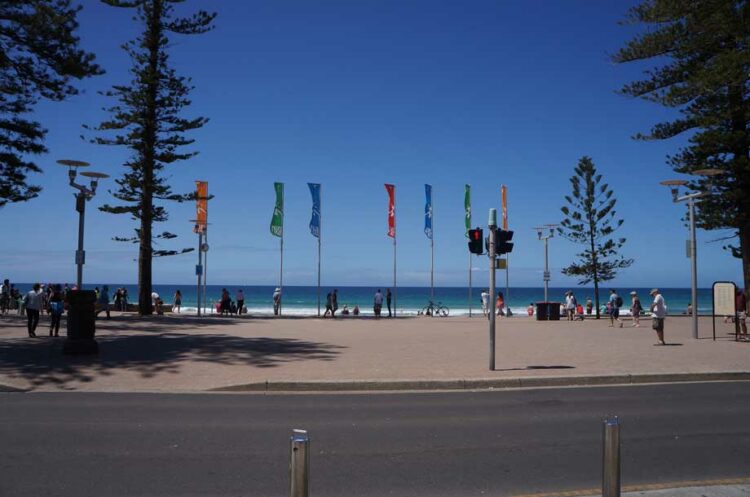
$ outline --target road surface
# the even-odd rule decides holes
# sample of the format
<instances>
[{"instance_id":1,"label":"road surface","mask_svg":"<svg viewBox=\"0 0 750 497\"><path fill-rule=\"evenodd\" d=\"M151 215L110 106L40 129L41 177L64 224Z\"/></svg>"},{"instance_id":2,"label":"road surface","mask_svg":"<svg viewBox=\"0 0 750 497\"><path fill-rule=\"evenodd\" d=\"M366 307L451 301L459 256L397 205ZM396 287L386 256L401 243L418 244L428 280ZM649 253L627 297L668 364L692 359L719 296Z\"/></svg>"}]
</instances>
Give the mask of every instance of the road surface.
<instances>
[{"instance_id":1,"label":"road surface","mask_svg":"<svg viewBox=\"0 0 750 497\"><path fill-rule=\"evenodd\" d=\"M161 496L288 496L289 436L292 428L306 428L312 437L311 496L429 496L433 497L496 496L598 487L601 479L601 417L617 413L622 421L622 484L651 483L749 476L750 470L750 382L442 393L292 395L44 393L0 394L0 495L4 497Z\"/></svg>"}]
</instances>

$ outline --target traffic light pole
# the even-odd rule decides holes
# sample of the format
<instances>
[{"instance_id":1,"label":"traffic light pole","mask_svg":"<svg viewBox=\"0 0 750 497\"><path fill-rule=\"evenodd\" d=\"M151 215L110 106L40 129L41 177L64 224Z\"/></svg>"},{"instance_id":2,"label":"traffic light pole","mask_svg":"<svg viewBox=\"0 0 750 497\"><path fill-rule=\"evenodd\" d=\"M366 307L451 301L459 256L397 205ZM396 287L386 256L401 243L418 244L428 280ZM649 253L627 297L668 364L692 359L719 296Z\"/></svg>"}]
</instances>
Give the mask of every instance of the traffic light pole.
<instances>
[{"instance_id":1,"label":"traffic light pole","mask_svg":"<svg viewBox=\"0 0 750 497\"><path fill-rule=\"evenodd\" d=\"M495 352L496 322L495 300L496 288L496 250L497 216L496 209L490 209L489 214L489 248L488 252L489 264L489 332L490 345L489 366L490 371L495 371Z\"/></svg>"}]
</instances>

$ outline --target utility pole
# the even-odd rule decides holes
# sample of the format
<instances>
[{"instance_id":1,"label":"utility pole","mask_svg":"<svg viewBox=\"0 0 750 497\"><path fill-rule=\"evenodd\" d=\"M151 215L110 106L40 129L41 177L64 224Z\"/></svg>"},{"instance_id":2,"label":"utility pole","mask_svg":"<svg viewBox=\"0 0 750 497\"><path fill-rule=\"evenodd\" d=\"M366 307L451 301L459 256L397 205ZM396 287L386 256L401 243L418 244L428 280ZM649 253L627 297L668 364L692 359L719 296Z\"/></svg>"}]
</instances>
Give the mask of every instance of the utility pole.
<instances>
[{"instance_id":1,"label":"utility pole","mask_svg":"<svg viewBox=\"0 0 750 497\"><path fill-rule=\"evenodd\" d=\"M545 267L543 276L544 286L544 301L548 303L548 293L550 277L548 250L548 243L549 239L554 237L554 229L558 226L555 224L547 224L543 226L534 228L537 231L538 239L544 241L545 259ZM544 230L548 230L548 234L544 234Z\"/></svg>"},{"instance_id":2,"label":"utility pole","mask_svg":"<svg viewBox=\"0 0 750 497\"><path fill-rule=\"evenodd\" d=\"M497 220L497 210L492 207L489 211L489 219L488 223L489 239L488 247L489 269L489 338L490 344L489 367L490 371L495 371L495 348L496 326L496 319L494 307L496 288L496 249L495 244L496 240Z\"/></svg>"}]
</instances>

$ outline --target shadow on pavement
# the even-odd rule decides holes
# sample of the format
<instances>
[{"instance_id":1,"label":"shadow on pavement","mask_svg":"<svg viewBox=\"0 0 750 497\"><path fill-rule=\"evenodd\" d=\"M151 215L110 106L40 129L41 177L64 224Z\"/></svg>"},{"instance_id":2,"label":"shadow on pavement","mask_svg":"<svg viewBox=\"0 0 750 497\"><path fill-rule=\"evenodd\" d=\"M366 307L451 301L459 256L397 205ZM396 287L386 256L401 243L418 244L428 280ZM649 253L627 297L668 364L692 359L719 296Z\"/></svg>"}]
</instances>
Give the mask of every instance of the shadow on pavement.
<instances>
[{"instance_id":1,"label":"shadow on pavement","mask_svg":"<svg viewBox=\"0 0 750 497\"><path fill-rule=\"evenodd\" d=\"M0 342L0 376L25 380L35 387L52 386L63 389L74 389L71 383L90 382L99 377L113 375L116 370L129 370L138 373L141 378L150 378L163 373L178 374L183 361L208 362L215 364L247 366L253 368L273 368L287 362L308 360L319 361L333 361L343 347L335 345L287 338L241 337L219 334L196 335L167 332L153 335L97 336L100 349L99 356L81 357L64 356L61 351L64 338L16 338Z\"/></svg>"}]
</instances>

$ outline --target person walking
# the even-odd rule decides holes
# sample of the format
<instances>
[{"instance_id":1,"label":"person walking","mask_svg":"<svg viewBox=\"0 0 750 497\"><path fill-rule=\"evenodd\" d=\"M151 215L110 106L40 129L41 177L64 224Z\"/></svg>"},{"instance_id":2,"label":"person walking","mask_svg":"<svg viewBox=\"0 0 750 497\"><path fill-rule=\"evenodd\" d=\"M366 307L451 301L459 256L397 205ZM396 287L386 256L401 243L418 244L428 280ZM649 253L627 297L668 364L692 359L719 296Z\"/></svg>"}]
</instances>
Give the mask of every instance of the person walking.
<instances>
[{"instance_id":1,"label":"person walking","mask_svg":"<svg viewBox=\"0 0 750 497\"><path fill-rule=\"evenodd\" d=\"M61 318L64 311L64 296L60 284L56 284L52 286L52 291L49 298L50 315L51 319L49 332L49 336L58 337Z\"/></svg>"},{"instance_id":2,"label":"person walking","mask_svg":"<svg viewBox=\"0 0 750 497\"><path fill-rule=\"evenodd\" d=\"M736 289L735 304L735 329L736 333L735 336L736 340L739 340L741 334L743 339L747 339L748 334L746 321L747 317L747 303L745 294L740 288Z\"/></svg>"},{"instance_id":3,"label":"person walking","mask_svg":"<svg viewBox=\"0 0 750 497\"><path fill-rule=\"evenodd\" d=\"M241 315L243 312L243 308L245 300L244 292L243 289L238 289L236 292L236 297L237 315Z\"/></svg>"},{"instance_id":4,"label":"person walking","mask_svg":"<svg viewBox=\"0 0 750 497\"><path fill-rule=\"evenodd\" d=\"M486 289L481 291L481 299L482 311L485 317L487 317L489 312L489 293Z\"/></svg>"},{"instance_id":5,"label":"person walking","mask_svg":"<svg viewBox=\"0 0 750 497\"><path fill-rule=\"evenodd\" d=\"M654 300L650 307L652 314L652 328L656 331L658 339L657 345L666 345L664 338L664 323L667 311L667 308L664 299L657 288L651 290L650 294L654 299Z\"/></svg>"},{"instance_id":6,"label":"person walking","mask_svg":"<svg viewBox=\"0 0 750 497\"><path fill-rule=\"evenodd\" d=\"M612 289L610 292L610 296L609 301L610 307L609 311L611 324L610 323L610 327L614 327L615 320L617 322L620 328L622 328L623 324L619 317L619 311L623 304L622 298L617 294L616 290Z\"/></svg>"},{"instance_id":7,"label":"person walking","mask_svg":"<svg viewBox=\"0 0 750 497\"><path fill-rule=\"evenodd\" d=\"M174 295L173 304L173 309L174 307L176 313L180 313L180 312L182 297L181 290L177 289Z\"/></svg>"},{"instance_id":8,"label":"person walking","mask_svg":"<svg viewBox=\"0 0 750 497\"><path fill-rule=\"evenodd\" d=\"M631 299L631 314L633 318L633 327L640 327L640 316L643 309L639 298L636 291L630 291Z\"/></svg>"},{"instance_id":9,"label":"person walking","mask_svg":"<svg viewBox=\"0 0 750 497\"><path fill-rule=\"evenodd\" d=\"M10 289L11 285L8 279L5 279L0 287L0 314L5 315L7 314L10 308L10 297L11 299Z\"/></svg>"},{"instance_id":10,"label":"person walking","mask_svg":"<svg viewBox=\"0 0 750 497\"><path fill-rule=\"evenodd\" d=\"M328 317L329 313L333 314L332 292L329 291L326 296L326 306L325 311L323 315L323 318Z\"/></svg>"},{"instance_id":11,"label":"person walking","mask_svg":"<svg viewBox=\"0 0 750 497\"><path fill-rule=\"evenodd\" d=\"M569 290L566 294L565 302L565 306L567 317L569 321L573 321L575 319L575 315L577 304L575 297L572 291Z\"/></svg>"},{"instance_id":12,"label":"person walking","mask_svg":"<svg viewBox=\"0 0 750 497\"><path fill-rule=\"evenodd\" d=\"M338 290L334 288L332 296L332 312L331 317L335 319L335 313L338 308L338 301L337 294Z\"/></svg>"},{"instance_id":13,"label":"person walking","mask_svg":"<svg viewBox=\"0 0 750 497\"><path fill-rule=\"evenodd\" d=\"M504 298L502 292L498 292L497 296L496 305L496 314L499 316L505 316L504 307Z\"/></svg>"},{"instance_id":14,"label":"person walking","mask_svg":"<svg viewBox=\"0 0 750 497\"><path fill-rule=\"evenodd\" d=\"M374 313L376 318L379 318L381 314L383 300L383 296L380 289L378 289L375 294L374 297Z\"/></svg>"},{"instance_id":15,"label":"person walking","mask_svg":"<svg viewBox=\"0 0 750 497\"><path fill-rule=\"evenodd\" d=\"M231 298L226 288L222 288L220 303L220 315L229 315L231 310Z\"/></svg>"},{"instance_id":16,"label":"person walking","mask_svg":"<svg viewBox=\"0 0 750 497\"><path fill-rule=\"evenodd\" d=\"M276 287L273 294L273 307L274 315L279 315L281 306L282 296L281 288L277 287Z\"/></svg>"},{"instance_id":17,"label":"person walking","mask_svg":"<svg viewBox=\"0 0 750 497\"><path fill-rule=\"evenodd\" d=\"M24 306L26 310L27 320L27 328L29 337L36 337L35 331L38 325L41 307L42 309L43 295L39 283L35 283L32 290L29 291L24 298Z\"/></svg>"},{"instance_id":18,"label":"person walking","mask_svg":"<svg viewBox=\"0 0 750 497\"><path fill-rule=\"evenodd\" d=\"M109 291L108 286L104 285L102 289L99 293L97 299L97 303L99 306L99 310L95 312L95 316L98 316L99 312L105 311L107 319L110 319L110 314Z\"/></svg>"},{"instance_id":19,"label":"person walking","mask_svg":"<svg viewBox=\"0 0 750 497\"><path fill-rule=\"evenodd\" d=\"M392 294L390 288L386 290L386 300L388 312L388 317L392 317L391 305L392 299Z\"/></svg>"}]
</instances>

